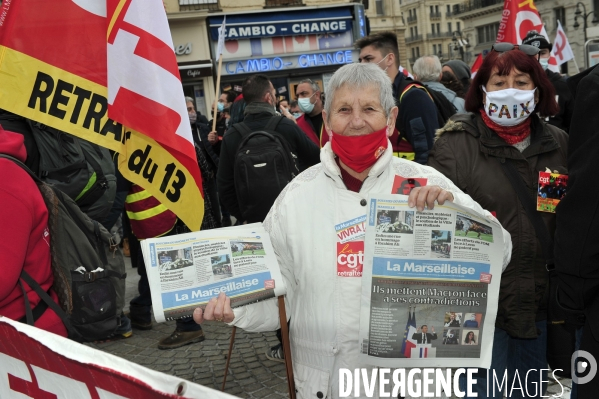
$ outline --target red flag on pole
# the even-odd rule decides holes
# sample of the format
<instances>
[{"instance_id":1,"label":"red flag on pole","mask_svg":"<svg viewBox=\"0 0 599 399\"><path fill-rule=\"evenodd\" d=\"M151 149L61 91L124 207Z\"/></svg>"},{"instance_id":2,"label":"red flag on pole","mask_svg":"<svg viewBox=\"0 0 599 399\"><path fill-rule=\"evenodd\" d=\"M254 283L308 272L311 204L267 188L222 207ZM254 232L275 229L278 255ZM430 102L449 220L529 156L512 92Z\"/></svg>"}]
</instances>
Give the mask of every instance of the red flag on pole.
<instances>
[{"instance_id":1,"label":"red flag on pole","mask_svg":"<svg viewBox=\"0 0 599 399\"><path fill-rule=\"evenodd\" d=\"M473 79L481 65L482 65L483 59L482 53L479 53L473 64L471 68L471 78Z\"/></svg>"},{"instance_id":2,"label":"red flag on pole","mask_svg":"<svg viewBox=\"0 0 599 399\"><path fill-rule=\"evenodd\" d=\"M507 42L515 44L520 44L530 30L535 30L545 37L549 41L550 41L539 13L535 5L533 0L527 0L519 2L518 0L505 0L503 10L496 42ZM549 69L555 72L560 72L555 57L551 56L549 62Z\"/></svg>"},{"instance_id":3,"label":"red flag on pole","mask_svg":"<svg viewBox=\"0 0 599 399\"><path fill-rule=\"evenodd\" d=\"M203 198L200 172L197 162L179 74L163 4L160 0L15 0L3 1L0 11L0 107L14 113L85 139L121 154L119 168L125 178L140 185L176 214L193 230L199 230L203 214Z\"/></svg>"}]
</instances>

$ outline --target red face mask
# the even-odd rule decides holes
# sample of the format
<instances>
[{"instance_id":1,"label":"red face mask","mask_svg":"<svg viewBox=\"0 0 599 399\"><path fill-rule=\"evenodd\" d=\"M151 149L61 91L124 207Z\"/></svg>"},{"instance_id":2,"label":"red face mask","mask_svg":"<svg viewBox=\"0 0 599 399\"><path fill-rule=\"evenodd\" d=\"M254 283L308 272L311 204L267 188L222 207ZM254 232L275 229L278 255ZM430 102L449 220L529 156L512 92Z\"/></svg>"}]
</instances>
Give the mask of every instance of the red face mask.
<instances>
[{"instance_id":1,"label":"red face mask","mask_svg":"<svg viewBox=\"0 0 599 399\"><path fill-rule=\"evenodd\" d=\"M345 136L333 133L331 141L332 150L340 159L343 163L356 172L360 173L373 165L376 161L384 152L387 148L388 141L387 136L387 127L369 134L357 136Z\"/></svg>"}]
</instances>

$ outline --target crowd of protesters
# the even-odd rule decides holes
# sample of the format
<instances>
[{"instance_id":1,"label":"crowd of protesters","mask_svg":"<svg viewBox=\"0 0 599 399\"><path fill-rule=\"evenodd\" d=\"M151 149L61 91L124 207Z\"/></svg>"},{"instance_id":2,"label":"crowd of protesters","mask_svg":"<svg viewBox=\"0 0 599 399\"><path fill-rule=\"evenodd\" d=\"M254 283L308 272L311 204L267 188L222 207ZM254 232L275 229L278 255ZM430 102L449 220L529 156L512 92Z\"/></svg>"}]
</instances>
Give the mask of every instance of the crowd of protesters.
<instances>
[{"instance_id":1,"label":"crowd of protesters","mask_svg":"<svg viewBox=\"0 0 599 399\"><path fill-rule=\"evenodd\" d=\"M360 63L341 66L329 81L325 98L319 84L307 78L298 83L294 102L278 96L267 75L254 75L244 80L242 94L226 90L219 96L217 112L211 121L197 111L193 98L185 98L203 185L205 208L202 229L263 221L275 249L285 283L296 391L299 398L339 397L339 369L365 367L359 361L358 336L361 294L361 279L339 277L328 268L336 263L334 224L364 215L368 193L390 193L396 174L409 178L427 178L436 184L410 189L408 203L420 211L450 200L501 224L505 244L491 367L498 373L508 370L508 385L531 369L548 370L548 351L556 350L548 336L548 314L554 304L549 295L550 272L555 274L557 304L567 313L564 323L572 328L573 346L599 355L599 324L591 313L598 306L599 256L591 235L599 229L596 212L598 197L593 182L597 116L592 107L599 91L596 67L568 79L548 69L547 60L552 44L533 30L521 44L495 43L472 80L469 67L461 61L440 62L436 56L423 56L414 63L415 81L400 73L399 47L394 32L377 32L356 42ZM50 293L53 280L50 270L50 247L46 237L48 213L34 183L11 161L0 159L0 219L13 226L0 234L0 260L7 272L0 282L0 313L19 321L25 317L19 275L25 269ZM238 188L233 171L236 151L243 136L238 124L242 122L253 131L264 129L271 119L282 116L275 130L298 158L300 173L289 190L249 214L240 210ZM130 337L133 329L152 329L151 296L139 240L190 231L176 216L140 187L118 175L118 187L111 214L123 219L131 258L140 275L139 290L113 339ZM159 349L170 349L204 340L203 320L216 320L251 331L273 331L281 328L275 299L232 309L229 298L223 293L190 318L178 320L174 332L158 344ZM555 212L530 213L517 187L525 186L532 202L540 171L569 175L567 194ZM24 162L34 162L35 152L26 133L0 129L0 151ZM66 337L65 328L50 308L34 325ZM441 124L433 91L441 94L456 108L453 116ZM575 387L571 397L588 398L597 392L598 381ZM487 370L477 370L475 392L486 398ZM268 349L266 357L283 362L283 350L280 344ZM25 291L33 308L41 301L33 292ZM547 388L526 387L541 397ZM152 208L152 218L138 217Z\"/></svg>"}]
</instances>

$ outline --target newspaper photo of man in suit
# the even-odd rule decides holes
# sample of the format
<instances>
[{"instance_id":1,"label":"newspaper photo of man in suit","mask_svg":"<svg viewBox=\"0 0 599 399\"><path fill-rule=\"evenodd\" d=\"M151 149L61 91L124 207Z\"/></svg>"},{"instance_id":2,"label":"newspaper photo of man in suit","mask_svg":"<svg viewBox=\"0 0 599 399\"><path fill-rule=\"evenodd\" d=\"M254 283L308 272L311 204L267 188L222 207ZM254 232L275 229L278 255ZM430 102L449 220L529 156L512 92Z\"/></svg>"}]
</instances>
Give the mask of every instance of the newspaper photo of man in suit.
<instances>
[{"instance_id":1,"label":"newspaper photo of man in suit","mask_svg":"<svg viewBox=\"0 0 599 399\"><path fill-rule=\"evenodd\" d=\"M437 339L437 335L435 332L434 327L431 327L431 329L432 333L428 333L428 326L423 324L419 330L422 332L419 332L413 333L411 339L416 340L417 344L427 344L432 343L432 340L436 340Z\"/></svg>"}]
</instances>

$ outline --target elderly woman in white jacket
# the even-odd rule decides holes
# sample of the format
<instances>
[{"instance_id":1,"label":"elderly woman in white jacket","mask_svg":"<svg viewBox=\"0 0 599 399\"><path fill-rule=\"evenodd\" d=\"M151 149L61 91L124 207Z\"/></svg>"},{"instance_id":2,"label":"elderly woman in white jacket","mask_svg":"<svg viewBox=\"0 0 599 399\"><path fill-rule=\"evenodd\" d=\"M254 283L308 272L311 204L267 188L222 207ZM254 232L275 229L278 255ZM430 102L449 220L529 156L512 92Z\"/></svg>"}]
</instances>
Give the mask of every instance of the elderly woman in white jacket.
<instances>
[{"instance_id":1,"label":"elderly woman in white jacket","mask_svg":"<svg viewBox=\"0 0 599 399\"><path fill-rule=\"evenodd\" d=\"M395 104L389 79L378 66L366 64L348 64L339 69L330 80L323 115L325 128L332 140L321 149L321 163L303 172L286 187L277 199L263 225L270 235L287 288L286 302L287 314L290 318L290 336L297 398L339 398L339 369L367 367L358 360L360 349L358 342L360 320L361 278L338 273L338 237L334 229L335 225L366 214L368 193L391 193L395 176L427 179L427 186L413 189L407 203L419 210L449 201L467 207L492 219L492 215L460 190L448 179L432 168L393 156L391 144L388 139L393 132L398 109ZM194 318L198 323L208 320L223 321L249 331L273 331L280 327L276 299L231 309L229 298L222 294L211 300L205 310L195 309ZM504 265L508 263L511 252L510 234L503 230L505 242Z\"/></svg>"}]
</instances>

